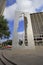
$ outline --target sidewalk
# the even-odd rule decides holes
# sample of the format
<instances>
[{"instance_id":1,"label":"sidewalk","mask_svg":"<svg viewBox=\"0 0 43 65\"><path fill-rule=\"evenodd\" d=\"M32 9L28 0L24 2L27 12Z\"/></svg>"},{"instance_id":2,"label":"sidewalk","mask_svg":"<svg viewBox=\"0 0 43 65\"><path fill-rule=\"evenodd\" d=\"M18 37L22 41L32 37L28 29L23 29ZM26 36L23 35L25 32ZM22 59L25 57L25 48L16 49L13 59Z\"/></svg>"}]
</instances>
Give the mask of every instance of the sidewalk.
<instances>
[{"instance_id":1,"label":"sidewalk","mask_svg":"<svg viewBox=\"0 0 43 65\"><path fill-rule=\"evenodd\" d=\"M5 54L6 57L17 64L17 65L43 65L43 46L36 47L36 49L35 50L20 50L21 49L17 50L16 48L15 50L12 51L11 49L10 51L9 50L7 51L6 50L4 51L5 52L4 54ZM5 52L6 51L6 52Z\"/></svg>"}]
</instances>

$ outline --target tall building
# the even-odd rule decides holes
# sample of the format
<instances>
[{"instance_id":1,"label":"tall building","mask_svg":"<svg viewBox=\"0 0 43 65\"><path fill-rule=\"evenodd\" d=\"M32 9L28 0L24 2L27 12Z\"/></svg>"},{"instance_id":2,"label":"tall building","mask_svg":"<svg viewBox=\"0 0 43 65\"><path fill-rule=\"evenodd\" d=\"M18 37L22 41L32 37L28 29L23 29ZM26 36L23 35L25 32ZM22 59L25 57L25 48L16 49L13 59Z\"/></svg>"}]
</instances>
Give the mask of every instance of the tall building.
<instances>
[{"instance_id":1,"label":"tall building","mask_svg":"<svg viewBox=\"0 0 43 65\"><path fill-rule=\"evenodd\" d=\"M36 13L30 14L32 26L34 39L35 43L35 45L43 45L43 12L38 12L40 13Z\"/></svg>"},{"instance_id":2,"label":"tall building","mask_svg":"<svg viewBox=\"0 0 43 65\"><path fill-rule=\"evenodd\" d=\"M5 8L6 2L6 0L0 0L0 15L2 15Z\"/></svg>"}]
</instances>

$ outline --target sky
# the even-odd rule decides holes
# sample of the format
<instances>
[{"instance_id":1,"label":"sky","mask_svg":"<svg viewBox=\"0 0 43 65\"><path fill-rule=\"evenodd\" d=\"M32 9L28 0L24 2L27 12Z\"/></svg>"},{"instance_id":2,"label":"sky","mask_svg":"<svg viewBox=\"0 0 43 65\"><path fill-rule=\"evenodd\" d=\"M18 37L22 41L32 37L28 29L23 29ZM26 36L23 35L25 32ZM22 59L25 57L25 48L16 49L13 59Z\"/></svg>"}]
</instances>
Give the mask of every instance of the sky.
<instances>
[{"instance_id":1,"label":"sky","mask_svg":"<svg viewBox=\"0 0 43 65\"><path fill-rule=\"evenodd\" d=\"M11 40L13 36L12 35L13 31L14 21L15 10L16 10L29 11L29 13L33 13L36 12L34 13L39 12L43 12L43 0L30 0L32 1L26 0L6 0L6 6L3 14L6 19L7 19L9 23L9 27L11 32L11 38L10 36ZM24 30L24 25L23 21L25 21L21 19L19 23L18 30L16 31L21 32L25 31ZM22 27L22 28L21 29L21 27Z\"/></svg>"}]
</instances>

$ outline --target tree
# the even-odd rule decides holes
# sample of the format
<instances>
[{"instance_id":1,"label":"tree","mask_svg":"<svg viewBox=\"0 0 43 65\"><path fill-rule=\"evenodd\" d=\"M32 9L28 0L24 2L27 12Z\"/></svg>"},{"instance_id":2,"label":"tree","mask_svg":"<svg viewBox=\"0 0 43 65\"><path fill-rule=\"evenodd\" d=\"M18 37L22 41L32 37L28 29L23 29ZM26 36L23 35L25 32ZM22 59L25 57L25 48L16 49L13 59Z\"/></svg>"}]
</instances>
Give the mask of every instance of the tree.
<instances>
[{"instance_id":1,"label":"tree","mask_svg":"<svg viewBox=\"0 0 43 65\"><path fill-rule=\"evenodd\" d=\"M8 26L8 22L5 18L4 20L4 16L0 16L0 39L7 38L9 38L10 34L9 27Z\"/></svg>"},{"instance_id":2,"label":"tree","mask_svg":"<svg viewBox=\"0 0 43 65\"><path fill-rule=\"evenodd\" d=\"M6 40L8 41L4 41L3 44L8 45L12 45L12 40Z\"/></svg>"}]
</instances>

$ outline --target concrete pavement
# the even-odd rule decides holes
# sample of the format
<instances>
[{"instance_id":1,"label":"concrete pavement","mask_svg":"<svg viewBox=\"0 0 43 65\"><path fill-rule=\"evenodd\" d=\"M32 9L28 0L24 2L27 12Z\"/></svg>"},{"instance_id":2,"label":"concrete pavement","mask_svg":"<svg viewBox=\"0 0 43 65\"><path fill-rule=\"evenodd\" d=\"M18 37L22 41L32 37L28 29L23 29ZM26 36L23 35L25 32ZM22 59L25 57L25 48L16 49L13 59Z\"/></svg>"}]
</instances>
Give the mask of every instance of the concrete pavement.
<instances>
[{"instance_id":1,"label":"concrete pavement","mask_svg":"<svg viewBox=\"0 0 43 65\"><path fill-rule=\"evenodd\" d=\"M37 46L35 50L27 50L29 49L25 50L15 49L13 51L11 50L6 50L8 51L4 50L5 53L3 54L9 59L14 62L18 65L43 65L43 46L39 46L38 48Z\"/></svg>"}]
</instances>

